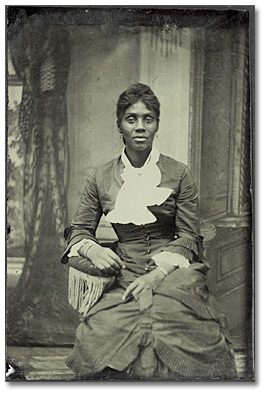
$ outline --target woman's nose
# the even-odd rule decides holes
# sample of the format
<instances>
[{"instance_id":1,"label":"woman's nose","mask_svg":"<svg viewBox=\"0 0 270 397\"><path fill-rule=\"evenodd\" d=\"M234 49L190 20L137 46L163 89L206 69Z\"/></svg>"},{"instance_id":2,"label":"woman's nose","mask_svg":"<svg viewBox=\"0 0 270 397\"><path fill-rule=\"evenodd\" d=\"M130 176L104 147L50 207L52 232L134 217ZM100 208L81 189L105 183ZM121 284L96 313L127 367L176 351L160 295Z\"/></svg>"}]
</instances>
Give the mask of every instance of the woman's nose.
<instances>
[{"instance_id":1,"label":"woman's nose","mask_svg":"<svg viewBox=\"0 0 270 397\"><path fill-rule=\"evenodd\" d=\"M138 119L136 127L136 131L145 131L145 126L144 128L143 120L139 119Z\"/></svg>"}]
</instances>

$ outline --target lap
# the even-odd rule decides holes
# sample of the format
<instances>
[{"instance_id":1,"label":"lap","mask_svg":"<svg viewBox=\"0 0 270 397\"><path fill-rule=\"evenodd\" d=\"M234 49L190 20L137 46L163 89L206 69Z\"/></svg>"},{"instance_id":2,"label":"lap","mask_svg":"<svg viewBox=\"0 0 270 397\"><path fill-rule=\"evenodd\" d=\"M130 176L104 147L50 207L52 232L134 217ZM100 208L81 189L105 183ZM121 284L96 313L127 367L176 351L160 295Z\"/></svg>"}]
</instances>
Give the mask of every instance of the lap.
<instances>
[{"instance_id":1,"label":"lap","mask_svg":"<svg viewBox=\"0 0 270 397\"><path fill-rule=\"evenodd\" d=\"M104 294L99 302L91 309L89 317L85 318L78 328L77 332L76 345L72 360L85 367L85 371L98 371L107 366L121 371L129 366L136 358L141 357L139 362L147 360L151 357L156 357L154 361L161 360L165 366L179 373L188 374L191 369L200 373L214 373L216 369L216 359L223 363L224 369L217 369L218 373L226 372L233 364L225 336L220 325L220 316L214 304L214 299L205 286L205 277L203 273L194 269L180 269L165 278L163 283L155 290L146 296L141 296L138 301L132 300L125 302L121 300L125 286L132 282L135 276L127 272L123 272L123 279L110 290ZM145 351L149 352L142 358L141 354Z\"/></svg>"}]
</instances>

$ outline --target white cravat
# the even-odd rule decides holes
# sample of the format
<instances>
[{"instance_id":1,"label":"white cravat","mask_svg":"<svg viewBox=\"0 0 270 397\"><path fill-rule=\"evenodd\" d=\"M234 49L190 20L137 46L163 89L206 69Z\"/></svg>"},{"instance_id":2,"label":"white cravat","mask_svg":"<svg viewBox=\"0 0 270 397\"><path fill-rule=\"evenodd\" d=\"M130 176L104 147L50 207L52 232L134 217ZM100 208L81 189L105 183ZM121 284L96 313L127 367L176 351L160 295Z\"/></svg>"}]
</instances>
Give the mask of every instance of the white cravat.
<instances>
[{"instance_id":1,"label":"white cravat","mask_svg":"<svg viewBox=\"0 0 270 397\"><path fill-rule=\"evenodd\" d=\"M124 182L117 196L114 209L106 215L107 222L125 224L131 223L138 225L153 223L156 221L156 217L148 210L147 206L160 205L167 200L173 190L168 188L162 188L158 187L161 181L161 173L157 164L160 154L154 146L144 165L140 168L136 168L132 166L123 149L121 159L125 167L121 176Z\"/></svg>"}]
</instances>

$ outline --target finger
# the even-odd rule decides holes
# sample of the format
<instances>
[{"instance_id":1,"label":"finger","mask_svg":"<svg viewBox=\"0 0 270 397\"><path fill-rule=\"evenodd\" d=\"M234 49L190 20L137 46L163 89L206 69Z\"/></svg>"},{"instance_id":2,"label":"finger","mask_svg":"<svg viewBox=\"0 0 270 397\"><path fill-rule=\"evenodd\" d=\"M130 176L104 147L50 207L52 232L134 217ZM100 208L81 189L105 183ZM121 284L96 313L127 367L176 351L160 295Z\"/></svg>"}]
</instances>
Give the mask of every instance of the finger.
<instances>
[{"instance_id":1,"label":"finger","mask_svg":"<svg viewBox=\"0 0 270 397\"><path fill-rule=\"evenodd\" d=\"M112 259L107 253L103 255L101 260L108 265L113 268L117 271L119 271L120 267L119 264L114 261L114 259Z\"/></svg>"},{"instance_id":2,"label":"finger","mask_svg":"<svg viewBox=\"0 0 270 397\"><path fill-rule=\"evenodd\" d=\"M93 263L94 265L97 269L103 271L101 270L106 270L102 264L100 263L95 263L97 264Z\"/></svg>"},{"instance_id":3,"label":"finger","mask_svg":"<svg viewBox=\"0 0 270 397\"><path fill-rule=\"evenodd\" d=\"M118 263L114 262L111 264L111 266L115 271L119 272L119 271L121 268Z\"/></svg>"},{"instance_id":4,"label":"finger","mask_svg":"<svg viewBox=\"0 0 270 397\"><path fill-rule=\"evenodd\" d=\"M108 270L112 268L110 264L103 258L99 261L99 265L100 265L102 266L104 270Z\"/></svg>"},{"instance_id":5,"label":"finger","mask_svg":"<svg viewBox=\"0 0 270 397\"><path fill-rule=\"evenodd\" d=\"M125 291L122 297L122 300L125 300L137 286L137 280L136 280L130 284Z\"/></svg>"},{"instance_id":6,"label":"finger","mask_svg":"<svg viewBox=\"0 0 270 397\"><path fill-rule=\"evenodd\" d=\"M97 269L99 269L102 273L107 275L108 276L114 276L118 274L119 274L119 270L115 270L112 266L108 265L105 261L104 263L100 262L96 265L95 265Z\"/></svg>"},{"instance_id":7,"label":"finger","mask_svg":"<svg viewBox=\"0 0 270 397\"><path fill-rule=\"evenodd\" d=\"M112 257L110 258L114 259L117 264L122 268L126 268L125 264L123 262L120 258L115 252L110 249L108 249L108 254Z\"/></svg>"},{"instance_id":8,"label":"finger","mask_svg":"<svg viewBox=\"0 0 270 397\"><path fill-rule=\"evenodd\" d=\"M130 287L128 287L125 291L122 297L122 299L123 301L127 299L127 298L130 294L131 290L130 292Z\"/></svg>"},{"instance_id":9,"label":"finger","mask_svg":"<svg viewBox=\"0 0 270 397\"><path fill-rule=\"evenodd\" d=\"M119 264L120 267L126 267L123 264L122 260L120 258L115 252L108 248L108 252L107 250L109 256L113 259L114 259L115 262Z\"/></svg>"},{"instance_id":10,"label":"finger","mask_svg":"<svg viewBox=\"0 0 270 397\"><path fill-rule=\"evenodd\" d=\"M139 284L132 292L133 297L134 295L135 300L138 300L138 296L145 288L145 286L141 284Z\"/></svg>"}]
</instances>

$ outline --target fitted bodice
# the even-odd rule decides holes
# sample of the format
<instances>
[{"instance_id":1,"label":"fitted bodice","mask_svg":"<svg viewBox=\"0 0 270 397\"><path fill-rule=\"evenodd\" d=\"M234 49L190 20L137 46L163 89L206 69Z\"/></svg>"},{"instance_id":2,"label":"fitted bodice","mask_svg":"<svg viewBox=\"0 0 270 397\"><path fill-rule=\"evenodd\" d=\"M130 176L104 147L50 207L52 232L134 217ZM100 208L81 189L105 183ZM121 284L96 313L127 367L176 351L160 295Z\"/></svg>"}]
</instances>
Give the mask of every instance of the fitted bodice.
<instances>
[{"instance_id":1,"label":"fitted bodice","mask_svg":"<svg viewBox=\"0 0 270 397\"><path fill-rule=\"evenodd\" d=\"M117 253L124 262L127 268L140 274L144 273L149 270L153 269L155 266L154 262L151 258L162 250L165 249L169 242L173 241L175 229L173 223L171 224L165 225L158 221L152 224L142 225L138 226L131 224L124 225L120 224L114 224L113 226L119 240L116 249Z\"/></svg>"},{"instance_id":2,"label":"fitted bodice","mask_svg":"<svg viewBox=\"0 0 270 397\"><path fill-rule=\"evenodd\" d=\"M175 228L174 219L168 216L165 223L165 217L162 217L162 220L158 219L153 223L144 225L124 224L112 224L118 238L119 242L124 243L139 243L145 238L153 240L162 239L173 239L175 232Z\"/></svg>"},{"instance_id":3,"label":"fitted bodice","mask_svg":"<svg viewBox=\"0 0 270 397\"><path fill-rule=\"evenodd\" d=\"M197 199L196 187L187 166L167 156L161 155L157 164L161 174L160 188L170 189L170 194L166 200L159 205L151 205L146 207L154 216L154 222L136 225L130 222L112 223L119 240L117 249L120 257L129 264L136 264L144 268L153 262L150 257L164 249L181 254L192 261L197 253L197 238L199 229L196 215ZM68 251L72 245L85 238L90 239L98 243L95 233L102 214L106 216L114 209L117 196L123 184L122 174L124 168L120 157L92 171L82 194L80 204L67 234L67 246L61 261L66 264ZM132 212L136 201L127 202L126 208Z\"/></svg>"}]
</instances>

